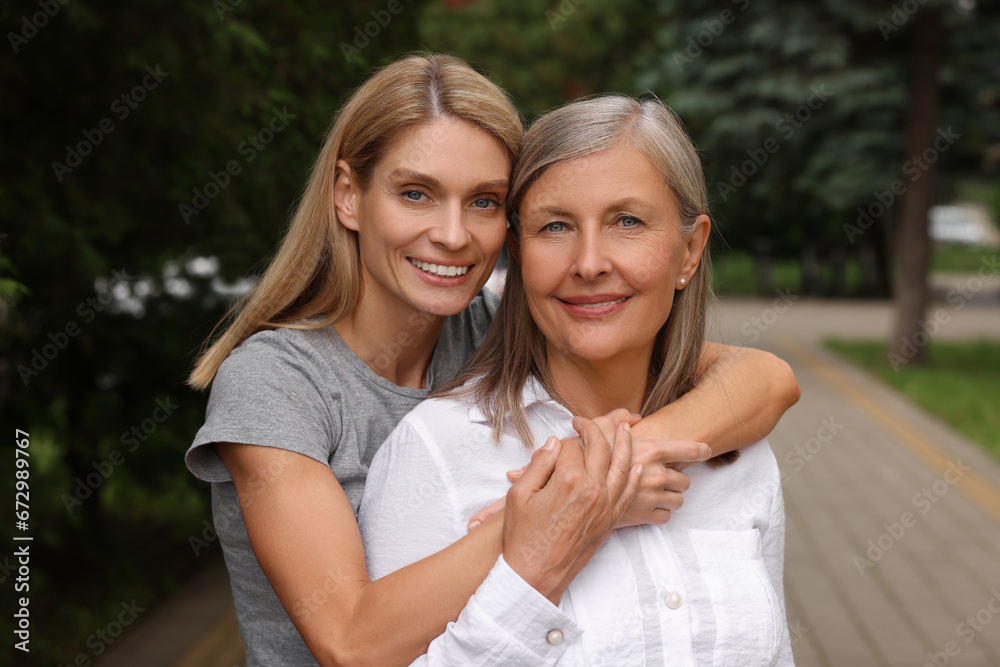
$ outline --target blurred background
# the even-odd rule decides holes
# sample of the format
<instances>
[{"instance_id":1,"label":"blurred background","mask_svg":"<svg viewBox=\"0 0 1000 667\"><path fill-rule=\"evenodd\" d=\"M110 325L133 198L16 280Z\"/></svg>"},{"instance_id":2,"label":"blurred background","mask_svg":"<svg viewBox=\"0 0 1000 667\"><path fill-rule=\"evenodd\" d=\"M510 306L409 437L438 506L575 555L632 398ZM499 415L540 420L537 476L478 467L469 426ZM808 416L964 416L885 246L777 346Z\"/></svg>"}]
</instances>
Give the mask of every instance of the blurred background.
<instances>
[{"instance_id":1,"label":"blurred background","mask_svg":"<svg viewBox=\"0 0 1000 667\"><path fill-rule=\"evenodd\" d=\"M835 348L974 444L995 464L1000 446L1000 268L996 263L1000 203L1000 5L986 1L700 0L381 0L349 2L40 0L0 3L6 44L0 49L0 116L3 128L0 192L0 398L9 446L2 485L13 498L17 479L30 482L30 517L22 529L7 509L3 516L4 637L12 637L19 536L30 536L30 653L12 651L14 665L99 664L116 642L108 620L149 616L221 557L211 524L208 486L189 475L181 458L203 420L206 397L183 386L198 349L236 297L246 291L274 252L336 109L374 67L416 50L447 51L465 58L508 91L527 119L580 96L610 91L657 95L680 115L703 156L715 224L714 269L728 343L754 345L780 322L806 321L819 348ZM936 335L973 310L981 318L959 337ZM30 468L19 467L17 448L30 452ZM839 664L827 651L817 664Z\"/></svg>"}]
</instances>

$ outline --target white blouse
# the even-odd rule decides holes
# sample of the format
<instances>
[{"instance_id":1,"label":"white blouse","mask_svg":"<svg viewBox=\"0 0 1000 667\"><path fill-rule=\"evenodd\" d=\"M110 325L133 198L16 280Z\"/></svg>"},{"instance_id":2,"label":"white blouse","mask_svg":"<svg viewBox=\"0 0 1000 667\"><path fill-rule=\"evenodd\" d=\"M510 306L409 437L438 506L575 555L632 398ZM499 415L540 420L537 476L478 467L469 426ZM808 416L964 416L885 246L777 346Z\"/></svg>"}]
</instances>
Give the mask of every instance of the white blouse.
<instances>
[{"instance_id":1,"label":"white blouse","mask_svg":"<svg viewBox=\"0 0 1000 667\"><path fill-rule=\"evenodd\" d=\"M692 481L683 506L664 526L640 526L616 530L569 586L557 609L499 560L461 615L415 664L434 665L468 664L609 665L730 665L737 667L793 664L783 596L784 513L779 473L773 453L765 440L743 449L737 462L712 470L702 463L685 469ZM369 572L374 580L443 549L466 534L469 518L506 493L510 485L504 473L527 464L532 453L512 434L493 444L489 424L471 400L447 398L427 400L405 417L376 455L370 468L359 518ZM551 435L573 437L572 414L550 397L536 380L528 380L523 395L536 449Z\"/></svg>"}]
</instances>

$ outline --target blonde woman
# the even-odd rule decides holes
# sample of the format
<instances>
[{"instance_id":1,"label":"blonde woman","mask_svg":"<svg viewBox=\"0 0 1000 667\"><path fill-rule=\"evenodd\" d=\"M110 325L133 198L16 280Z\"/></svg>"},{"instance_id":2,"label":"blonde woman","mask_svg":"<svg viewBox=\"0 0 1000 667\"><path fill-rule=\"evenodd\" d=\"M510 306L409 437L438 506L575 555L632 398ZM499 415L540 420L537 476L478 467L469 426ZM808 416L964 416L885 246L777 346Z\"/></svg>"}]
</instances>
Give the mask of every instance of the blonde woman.
<instances>
[{"instance_id":1,"label":"blonde woman","mask_svg":"<svg viewBox=\"0 0 1000 667\"><path fill-rule=\"evenodd\" d=\"M679 504L689 478L669 467L747 444L769 430L798 393L787 367L766 353L707 351L698 370L705 378L696 394L635 425L649 437L607 459L592 485L574 484L585 464L580 452L561 451L559 473L532 487L533 476L514 485L531 496L515 501L468 536L379 582L369 581L356 517L372 456L401 418L438 386L453 378L483 339L498 298L481 290L500 252L506 229L504 210L510 169L520 150L523 125L504 92L456 58L428 55L404 58L379 70L356 91L335 119L284 241L260 282L198 362L189 382L199 390L212 386L205 421L185 459L193 474L212 483L213 515L229 570L248 666L406 664L422 653L468 603L472 614L451 630L447 664L473 664L478 648L457 641L466 633L491 643L520 642L527 655L542 649L552 613L543 594L571 579L618 521L664 521ZM580 426L587 444L600 451L620 412ZM572 511L585 499L593 505L597 522Z\"/></svg>"},{"instance_id":2,"label":"blonde woman","mask_svg":"<svg viewBox=\"0 0 1000 667\"><path fill-rule=\"evenodd\" d=\"M464 517L503 492L508 484L501 471L522 466L546 443L526 472L538 486L562 464L551 465L552 452L576 449L574 419L597 417L618 406L647 416L691 393L703 347L706 307L710 292L704 254L710 228L704 181L697 153L673 115L658 101L611 96L573 103L544 116L530 128L514 171L508 203L513 222L509 242L513 256L500 307L487 338L451 393L424 402L402 421L373 460L359 518L371 576L377 579L447 546L465 532ZM771 448L762 440L720 466L695 465L687 469L692 483L683 507L664 525L644 525L616 530L570 584L547 595L557 616L548 635L561 653L530 662L505 643L486 646L476 665L733 665L792 665L782 588L784 517L778 470ZM620 426L613 447L588 447L582 480L593 483L629 436L627 423ZM422 496L420 506L403 516L397 508L424 479L441 480ZM419 663L439 661L441 648L436 640ZM508 492L508 505L524 496L521 489Z\"/></svg>"}]
</instances>

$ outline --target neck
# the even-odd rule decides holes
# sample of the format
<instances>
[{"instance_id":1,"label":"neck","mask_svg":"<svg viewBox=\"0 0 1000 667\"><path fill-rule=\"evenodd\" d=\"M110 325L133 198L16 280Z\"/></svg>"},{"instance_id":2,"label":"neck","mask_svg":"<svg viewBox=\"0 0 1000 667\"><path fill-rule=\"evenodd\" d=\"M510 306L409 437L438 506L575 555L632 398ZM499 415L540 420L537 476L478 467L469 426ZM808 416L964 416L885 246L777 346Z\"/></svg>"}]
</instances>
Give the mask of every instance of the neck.
<instances>
[{"instance_id":1,"label":"neck","mask_svg":"<svg viewBox=\"0 0 1000 667\"><path fill-rule=\"evenodd\" d=\"M573 414L591 419L608 413L615 409L624 408L635 413L640 412L646 394L649 365L652 353L652 343L647 348L637 351L627 351L608 359L593 361L566 354L547 345L547 360L554 388Z\"/></svg>"},{"instance_id":2,"label":"neck","mask_svg":"<svg viewBox=\"0 0 1000 667\"><path fill-rule=\"evenodd\" d=\"M433 351L446 318L442 316L432 315L402 304L387 308L384 302L375 307L362 298L351 314L334 324L335 329L351 350L378 375L399 386L426 389L426 377Z\"/></svg>"}]
</instances>

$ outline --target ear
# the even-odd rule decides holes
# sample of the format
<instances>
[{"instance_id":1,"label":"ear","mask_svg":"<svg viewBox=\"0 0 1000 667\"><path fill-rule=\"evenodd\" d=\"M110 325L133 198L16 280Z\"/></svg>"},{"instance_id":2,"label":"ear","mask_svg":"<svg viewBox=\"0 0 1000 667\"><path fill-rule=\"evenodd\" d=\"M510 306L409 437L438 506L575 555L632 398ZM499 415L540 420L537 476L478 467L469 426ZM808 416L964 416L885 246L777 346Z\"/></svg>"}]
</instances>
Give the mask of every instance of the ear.
<instances>
[{"instance_id":1,"label":"ear","mask_svg":"<svg viewBox=\"0 0 1000 667\"><path fill-rule=\"evenodd\" d=\"M687 237L681 269L677 277L678 281L683 278L686 284L690 281L700 263L709 235L711 227L710 218L706 215L701 215L695 220L693 232Z\"/></svg>"},{"instance_id":2,"label":"ear","mask_svg":"<svg viewBox=\"0 0 1000 667\"><path fill-rule=\"evenodd\" d=\"M338 160L336 164L337 171L335 179L334 192L334 204L337 218L344 227L355 231L359 230L359 219L360 191L352 179L352 173L349 165L343 160Z\"/></svg>"}]
</instances>

